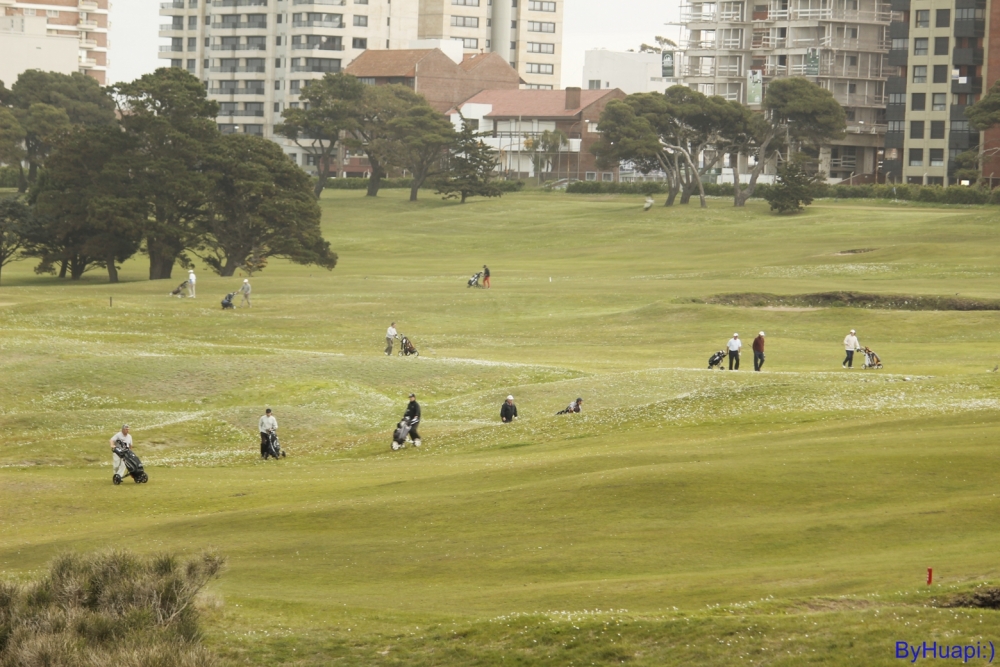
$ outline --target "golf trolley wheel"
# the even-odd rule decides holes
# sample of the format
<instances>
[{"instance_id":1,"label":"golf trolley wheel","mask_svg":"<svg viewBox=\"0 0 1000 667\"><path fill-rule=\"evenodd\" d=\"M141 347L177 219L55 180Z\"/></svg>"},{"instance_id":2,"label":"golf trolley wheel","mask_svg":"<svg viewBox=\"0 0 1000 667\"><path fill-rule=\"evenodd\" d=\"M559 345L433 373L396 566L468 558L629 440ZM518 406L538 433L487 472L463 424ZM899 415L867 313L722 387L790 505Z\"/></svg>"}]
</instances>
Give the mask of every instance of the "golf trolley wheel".
<instances>
[{"instance_id":1,"label":"golf trolley wheel","mask_svg":"<svg viewBox=\"0 0 1000 667\"><path fill-rule=\"evenodd\" d=\"M143 473L141 479L141 483L147 483L149 478L147 474Z\"/></svg>"},{"instance_id":2,"label":"golf trolley wheel","mask_svg":"<svg viewBox=\"0 0 1000 667\"><path fill-rule=\"evenodd\" d=\"M138 484L142 482L142 476L140 476L132 475L134 483Z\"/></svg>"},{"instance_id":3,"label":"golf trolley wheel","mask_svg":"<svg viewBox=\"0 0 1000 667\"><path fill-rule=\"evenodd\" d=\"M393 441L391 445L391 449L394 451L398 451L399 449L403 448L404 445L395 441Z\"/></svg>"},{"instance_id":4,"label":"golf trolley wheel","mask_svg":"<svg viewBox=\"0 0 1000 667\"><path fill-rule=\"evenodd\" d=\"M121 475L115 474L113 476L113 484L116 485L120 485L122 481Z\"/></svg>"}]
</instances>

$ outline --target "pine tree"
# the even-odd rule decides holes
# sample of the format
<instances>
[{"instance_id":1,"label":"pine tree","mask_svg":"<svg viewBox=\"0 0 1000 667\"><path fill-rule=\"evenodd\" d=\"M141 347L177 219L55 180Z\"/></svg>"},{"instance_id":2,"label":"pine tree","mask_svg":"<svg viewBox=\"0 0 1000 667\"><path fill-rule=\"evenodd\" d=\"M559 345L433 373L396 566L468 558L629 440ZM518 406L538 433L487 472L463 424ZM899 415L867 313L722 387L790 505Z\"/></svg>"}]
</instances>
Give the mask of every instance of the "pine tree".
<instances>
[{"instance_id":1,"label":"pine tree","mask_svg":"<svg viewBox=\"0 0 1000 667\"><path fill-rule=\"evenodd\" d=\"M500 197L502 192L499 186L492 180L498 161L496 151L481 140L485 133L478 133L470 122L463 119L463 129L458 133L454 148L450 151L447 175L437 184L437 194L442 194L444 199L460 198L462 204L471 196Z\"/></svg>"}]
</instances>

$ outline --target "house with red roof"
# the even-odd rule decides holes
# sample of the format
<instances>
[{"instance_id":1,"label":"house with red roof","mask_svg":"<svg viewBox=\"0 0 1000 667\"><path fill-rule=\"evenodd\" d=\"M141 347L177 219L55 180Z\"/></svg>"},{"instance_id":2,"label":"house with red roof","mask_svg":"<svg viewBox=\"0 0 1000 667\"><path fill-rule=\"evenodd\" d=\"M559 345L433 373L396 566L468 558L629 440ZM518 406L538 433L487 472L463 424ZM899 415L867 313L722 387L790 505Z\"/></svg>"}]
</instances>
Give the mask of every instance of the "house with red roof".
<instances>
[{"instance_id":1,"label":"house with red roof","mask_svg":"<svg viewBox=\"0 0 1000 667\"><path fill-rule=\"evenodd\" d=\"M580 180L618 181L618 168L599 169L590 148L599 141L598 122L605 107L612 100L625 98L626 94L620 89L582 90L576 86L564 90L492 89L479 92L449 110L448 115L457 128L461 128L463 118L478 127L479 131L487 133L486 141L499 152L501 170L511 178L535 178L540 181L565 179ZM544 136L551 137L561 132L564 142L555 141L554 150L540 152L539 147Z\"/></svg>"}]
</instances>

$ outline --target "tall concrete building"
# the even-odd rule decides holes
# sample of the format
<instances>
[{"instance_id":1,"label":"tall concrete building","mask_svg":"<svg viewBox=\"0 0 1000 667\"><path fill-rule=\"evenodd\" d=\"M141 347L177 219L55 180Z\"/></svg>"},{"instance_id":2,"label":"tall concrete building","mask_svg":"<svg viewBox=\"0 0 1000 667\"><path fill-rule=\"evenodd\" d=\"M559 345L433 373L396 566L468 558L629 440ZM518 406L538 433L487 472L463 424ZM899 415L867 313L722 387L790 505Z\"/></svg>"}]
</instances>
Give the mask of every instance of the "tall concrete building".
<instances>
[{"instance_id":1,"label":"tall concrete building","mask_svg":"<svg viewBox=\"0 0 1000 667\"><path fill-rule=\"evenodd\" d=\"M703 93L717 95L755 107L761 103L761 92L774 77L803 76L830 91L846 110L848 136L821 149L820 169L831 181L876 174L885 130L886 80L894 70L888 64L889 30L893 10L886 0L755 0L737 0L685 4L680 8L688 39L681 45L686 51L682 74L687 84Z\"/></svg>"},{"instance_id":2,"label":"tall concrete building","mask_svg":"<svg viewBox=\"0 0 1000 667\"><path fill-rule=\"evenodd\" d=\"M964 113L966 107L978 101L982 92L985 60L984 39L987 33L986 0L893 0L893 9L900 13L891 26L892 44L889 63L899 66L900 75L890 78L887 87L888 98L885 170L893 182L947 185L954 183L955 159L960 153L980 147L980 133L971 129ZM1000 58L991 53L991 70L1000 69ZM991 71L991 77L995 80L1000 72Z\"/></svg>"},{"instance_id":3,"label":"tall concrete building","mask_svg":"<svg viewBox=\"0 0 1000 667\"><path fill-rule=\"evenodd\" d=\"M663 92L668 88L681 83L679 65L675 60L680 54L674 51L668 51L664 53L646 52L619 52L600 49L586 51L583 72L582 87L589 90L618 88L627 94L654 92Z\"/></svg>"},{"instance_id":4,"label":"tall concrete building","mask_svg":"<svg viewBox=\"0 0 1000 667\"><path fill-rule=\"evenodd\" d=\"M526 88L541 89L559 89L561 68L563 0L419 0L418 38L423 39L455 39L462 42L466 52L492 51L501 55L514 67L526 83Z\"/></svg>"},{"instance_id":5,"label":"tall concrete building","mask_svg":"<svg viewBox=\"0 0 1000 667\"><path fill-rule=\"evenodd\" d=\"M5 48L19 48L15 43L14 34L38 36L34 19L44 18L44 35L56 38L50 48L41 45L35 50L48 51L48 55L43 56L30 68L63 71L63 67L57 68L47 63L52 53L65 50L64 43L66 38L76 39L77 53L75 71L83 72L105 85L108 62L108 36L109 0L0 0L0 17L23 17L30 20L17 31L13 29L0 37L0 62L6 62L9 68L11 58L21 58L25 56L23 52L13 56L5 56ZM60 55L60 63L64 58Z\"/></svg>"}]
</instances>

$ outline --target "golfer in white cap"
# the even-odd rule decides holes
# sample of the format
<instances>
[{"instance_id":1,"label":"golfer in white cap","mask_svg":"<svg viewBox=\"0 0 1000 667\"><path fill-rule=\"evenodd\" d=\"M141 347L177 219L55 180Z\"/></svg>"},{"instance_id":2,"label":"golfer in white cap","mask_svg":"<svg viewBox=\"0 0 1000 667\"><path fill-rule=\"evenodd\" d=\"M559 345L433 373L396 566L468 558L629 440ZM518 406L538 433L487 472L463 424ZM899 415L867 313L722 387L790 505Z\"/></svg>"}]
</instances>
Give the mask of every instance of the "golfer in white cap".
<instances>
[{"instance_id":1,"label":"golfer in white cap","mask_svg":"<svg viewBox=\"0 0 1000 667\"><path fill-rule=\"evenodd\" d=\"M127 469L123 461L115 451L116 448L125 449L131 449L133 441L129 432L130 428L128 424L123 424L120 432L115 433L110 440L110 446L112 451L113 469L113 474L119 480L123 478L127 475Z\"/></svg>"},{"instance_id":2,"label":"golfer in white cap","mask_svg":"<svg viewBox=\"0 0 1000 667\"><path fill-rule=\"evenodd\" d=\"M518 412L512 395L508 395L504 403L501 407L500 414L502 423L510 423L518 418Z\"/></svg>"},{"instance_id":3,"label":"golfer in white cap","mask_svg":"<svg viewBox=\"0 0 1000 667\"><path fill-rule=\"evenodd\" d=\"M844 362L842 363L842 367L848 368L852 368L854 352L861 349L855 330L851 329L849 333L844 340L844 344L846 355Z\"/></svg>"},{"instance_id":4,"label":"golfer in white cap","mask_svg":"<svg viewBox=\"0 0 1000 667\"><path fill-rule=\"evenodd\" d=\"M754 371L760 371L763 365L765 358L764 352L765 338L765 332L760 331L758 335L754 340L752 344L754 359Z\"/></svg>"},{"instance_id":5,"label":"golfer in white cap","mask_svg":"<svg viewBox=\"0 0 1000 667\"><path fill-rule=\"evenodd\" d=\"M742 342L739 338L739 333L734 333L732 338L727 343L729 366L729 370L739 370L740 360L740 351L742 346Z\"/></svg>"},{"instance_id":6,"label":"golfer in white cap","mask_svg":"<svg viewBox=\"0 0 1000 667\"><path fill-rule=\"evenodd\" d=\"M251 290L251 286L248 279L244 279L242 287L238 290L242 295L242 299L240 304L241 308L244 302L245 302L248 307L252 307L250 299Z\"/></svg>"}]
</instances>

